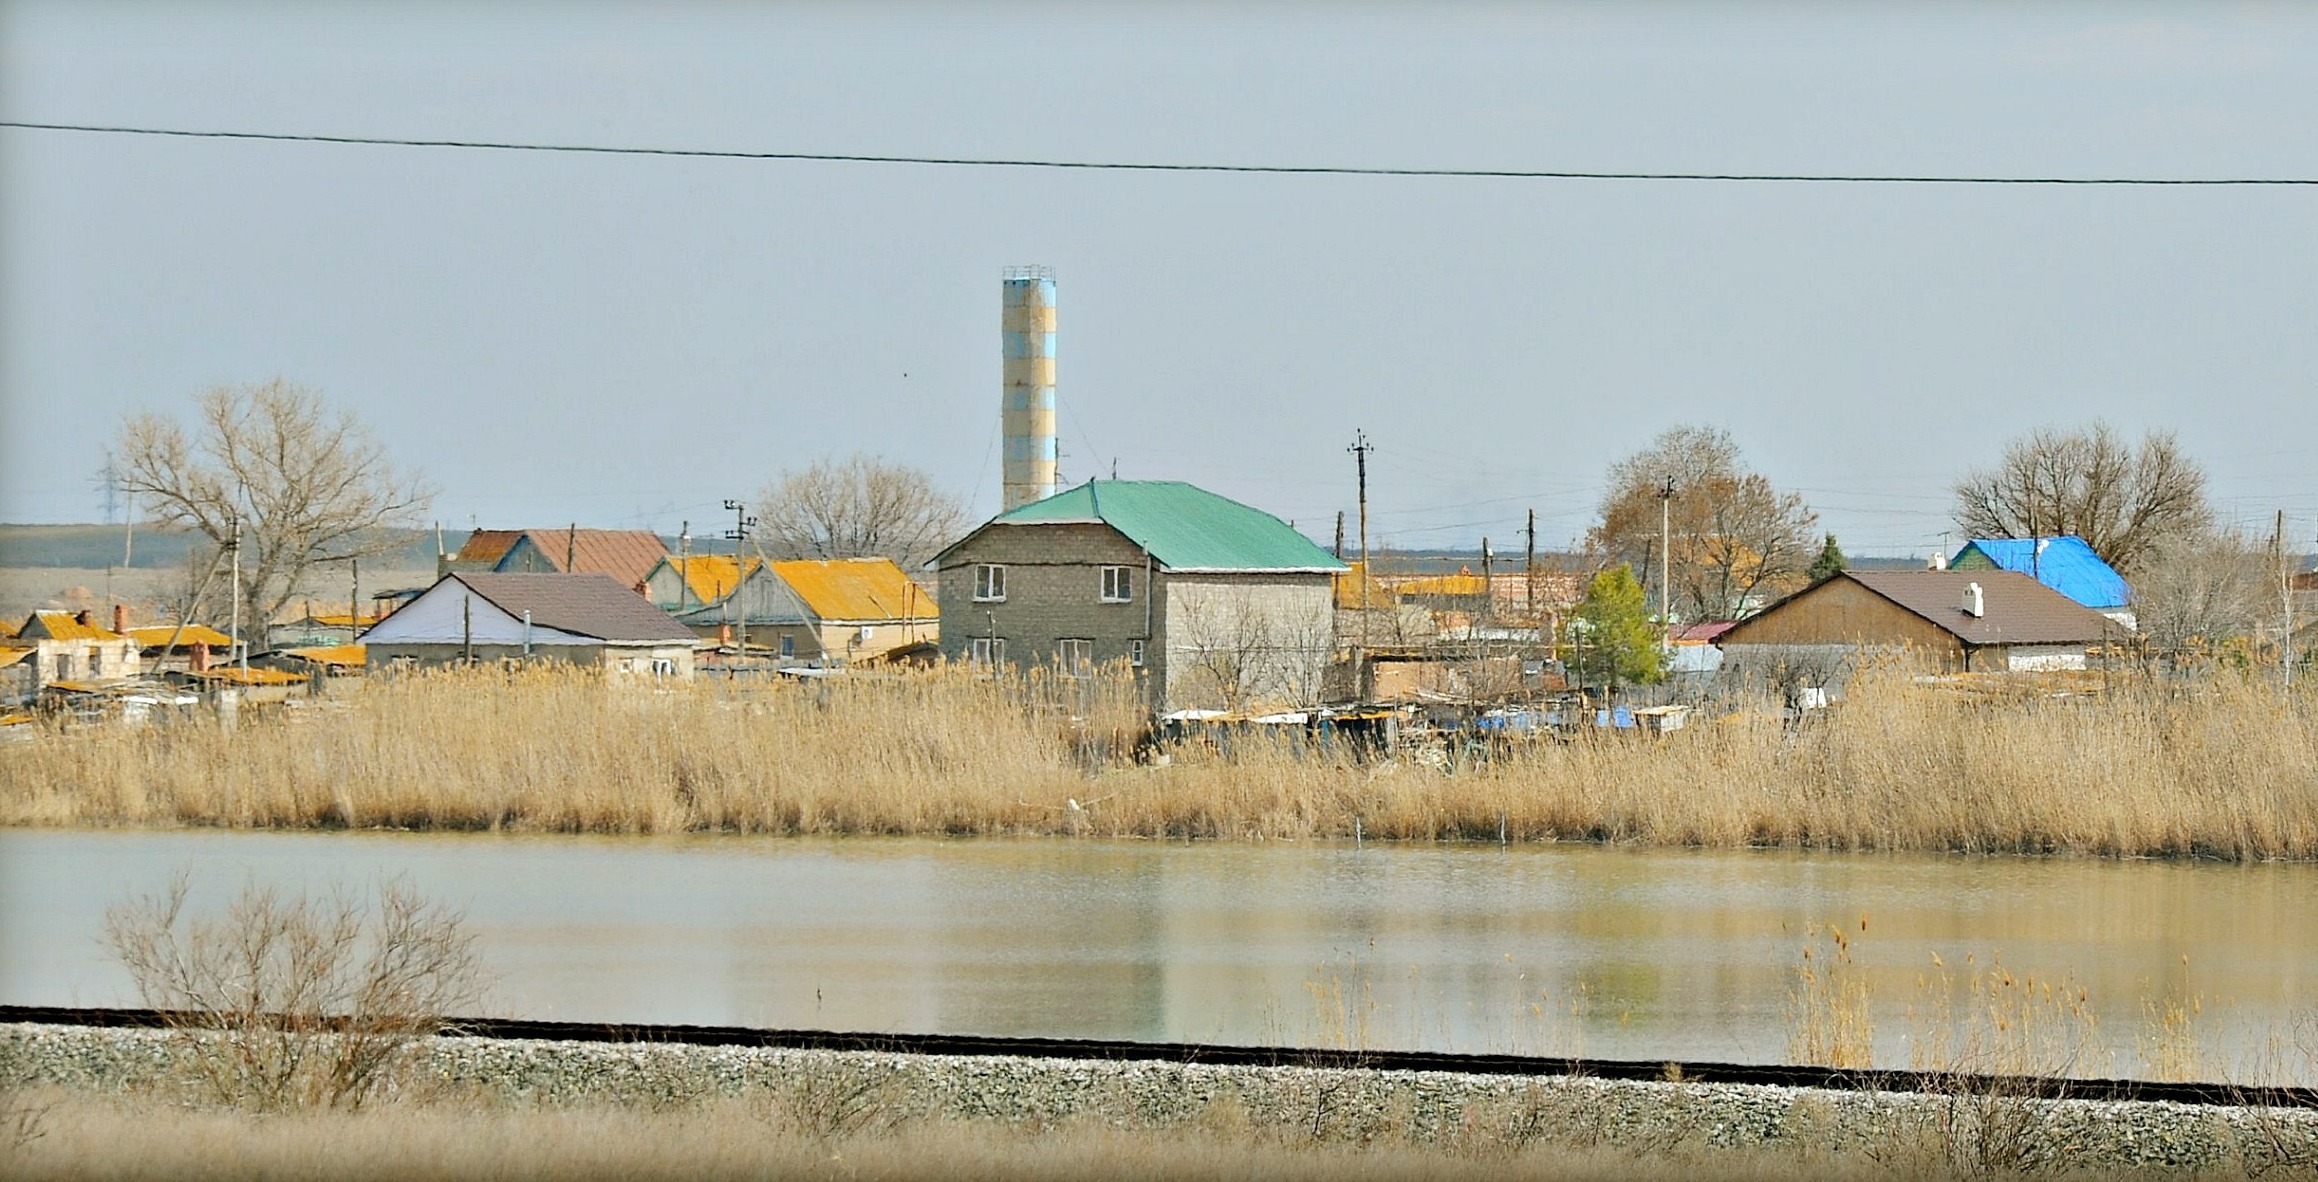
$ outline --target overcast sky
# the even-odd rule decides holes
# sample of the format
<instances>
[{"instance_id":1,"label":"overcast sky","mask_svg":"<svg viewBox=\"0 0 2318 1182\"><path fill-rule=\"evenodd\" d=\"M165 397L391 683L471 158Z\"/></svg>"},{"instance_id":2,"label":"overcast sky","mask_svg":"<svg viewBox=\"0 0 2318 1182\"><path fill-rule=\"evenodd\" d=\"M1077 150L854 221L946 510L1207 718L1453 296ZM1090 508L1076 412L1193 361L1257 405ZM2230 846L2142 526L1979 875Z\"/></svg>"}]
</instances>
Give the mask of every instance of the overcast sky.
<instances>
[{"instance_id":1,"label":"overcast sky","mask_svg":"<svg viewBox=\"0 0 2318 1182\"><path fill-rule=\"evenodd\" d=\"M1030 262L1058 273L1064 475L1186 479L1281 514L1322 540L1353 501L1352 433L1370 434L1376 536L1399 546L1515 546L1529 507L1548 546L1584 532L1608 464L1676 423L1727 425L1759 470L1804 494L1853 553L1926 554L1941 546L1952 480L2025 430L2103 418L2129 433L2170 428L2209 469L2225 515L2264 528L2282 507L2303 539L2318 533L2318 188L2066 188L1178 175L588 156L152 139L0 129L0 520L98 520L101 451L124 413L185 410L203 387L287 377L357 408L398 460L428 476L444 523L722 529L721 503L817 457L864 451L923 468L986 516L998 501L999 274ZM0 9L0 111L9 120L829 153L1625 171L2318 177L2318 5L2012 3L1899 5L799 6L9 4Z\"/></svg>"}]
</instances>

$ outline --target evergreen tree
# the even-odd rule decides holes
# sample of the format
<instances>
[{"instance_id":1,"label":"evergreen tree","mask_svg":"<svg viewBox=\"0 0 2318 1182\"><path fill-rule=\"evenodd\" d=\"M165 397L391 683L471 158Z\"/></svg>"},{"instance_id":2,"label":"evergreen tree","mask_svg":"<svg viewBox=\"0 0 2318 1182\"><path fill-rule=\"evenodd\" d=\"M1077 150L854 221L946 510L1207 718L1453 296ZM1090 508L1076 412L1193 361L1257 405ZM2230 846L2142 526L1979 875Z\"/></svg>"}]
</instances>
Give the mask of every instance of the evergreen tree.
<instances>
[{"instance_id":1,"label":"evergreen tree","mask_svg":"<svg viewBox=\"0 0 2318 1182\"><path fill-rule=\"evenodd\" d=\"M1655 683L1663 678L1661 638L1658 628L1652 623L1643 588L1628 565L1622 563L1598 573L1590 583L1586 597L1578 607L1573 625L1580 634L1571 644L1582 682L1613 687L1622 683Z\"/></svg>"},{"instance_id":2,"label":"evergreen tree","mask_svg":"<svg viewBox=\"0 0 2318 1182\"><path fill-rule=\"evenodd\" d=\"M1837 542L1836 536L1830 532L1825 537L1823 547L1809 569L1809 579L1815 584L1847 570L1848 562Z\"/></svg>"}]
</instances>

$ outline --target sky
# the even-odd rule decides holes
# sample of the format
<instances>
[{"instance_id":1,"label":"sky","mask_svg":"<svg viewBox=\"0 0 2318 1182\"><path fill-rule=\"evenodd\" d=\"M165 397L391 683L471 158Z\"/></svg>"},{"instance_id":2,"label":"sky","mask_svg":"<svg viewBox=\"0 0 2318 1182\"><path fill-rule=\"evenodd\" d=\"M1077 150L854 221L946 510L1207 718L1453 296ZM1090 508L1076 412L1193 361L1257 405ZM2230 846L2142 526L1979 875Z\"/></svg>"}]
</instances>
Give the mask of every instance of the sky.
<instances>
[{"instance_id":1,"label":"sky","mask_svg":"<svg viewBox=\"0 0 2318 1182\"><path fill-rule=\"evenodd\" d=\"M129 413L186 414L202 389L285 377L356 410L397 462L426 476L446 527L580 525L713 532L780 472L859 451L923 469L981 517L997 511L1001 272L1040 263L1057 274L1063 475L1186 480L1277 513L1324 542L1355 501L1354 432L1369 436L1372 539L1381 546L1514 548L1533 508L1541 547L1566 546L1593 522L1607 466L1679 423L1727 427L1755 469L1804 497L1852 554L1921 555L1951 547L1950 486L2025 431L2105 420L2128 435L2169 429L2207 469L2224 520L2318 540L2318 187L2128 188L1174 174L601 156L144 138L0 128L0 521L100 521L103 450ZM0 2L0 119L198 129L820 153L1526 170L2318 178L2318 5L2140 4L545 5L117 4Z\"/></svg>"}]
</instances>

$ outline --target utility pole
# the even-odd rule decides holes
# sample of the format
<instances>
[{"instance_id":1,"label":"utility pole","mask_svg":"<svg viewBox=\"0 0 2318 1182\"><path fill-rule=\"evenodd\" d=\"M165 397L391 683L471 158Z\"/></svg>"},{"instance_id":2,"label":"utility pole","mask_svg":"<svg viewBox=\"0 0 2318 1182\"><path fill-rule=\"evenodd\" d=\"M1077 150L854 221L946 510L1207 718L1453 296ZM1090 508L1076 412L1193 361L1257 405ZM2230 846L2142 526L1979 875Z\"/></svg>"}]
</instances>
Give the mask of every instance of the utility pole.
<instances>
[{"instance_id":1,"label":"utility pole","mask_svg":"<svg viewBox=\"0 0 2318 1182\"><path fill-rule=\"evenodd\" d=\"M1525 550L1524 573L1525 582L1524 613L1534 623L1536 619L1535 591L1536 533L1536 511L1532 508L1527 511L1527 522L1525 528Z\"/></svg>"},{"instance_id":2,"label":"utility pole","mask_svg":"<svg viewBox=\"0 0 2318 1182\"><path fill-rule=\"evenodd\" d=\"M564 566L564 574L576 574L576 521L568 526L567 534L566 562Z\"/></svg>"},{"instance_id":3,"label":"utility pole","mask_svg":"<svg viewBox=\"0 0 2318 1182\"><path fill-rule=\"evenodd\" d=\"M735 543L736 570L741 562L742 544L750 539L750 529L758 523L757 519L748 515L744 502L727 498L723 508L735 514L735 527L725 535ZM735 594L734 599L739 602L736 614L736 638L737 648L736 671L747 658L746 598Z\"/></svg>"},{"instance_id":4,"label":"utility pole","mask_svg":"<svg viewBox=\"0 0 2318 1182\"><path fill-rule=\"evenodd\" d=\"M247 673L247 646L243 643L240 631L242 599L241 590L240 567L241 528L237 514L232 520L228 547L232 557L232 589L231 638L235 646L238 663L243 672Z\"/></svg>"},{"instance_id":5,"label":"utility pole","mask_svg":"<svg viewBox=\"0 0 2318 1182\"><path fill-rule=\"evenodd\" d=\"M1340 510L1336 512L1333 552L1334 556L1341 562L1344 552L1345 524L1345 514Z\"/></svg>"},{"instance_id":6,"label":"utility pole","mask_svg":"<svg viewBox=\"0 0 2318 1182\"><path fill-rule=\"evenodd\" d=\"M680 537L680 563L679 567L680 611L689 607L690 544L689 520L682 522ZM739 564L739 559L736 552L736 570Z\"/></svg>"},{"instance_id":7,"label":"utility pole","mask_svg":"<svg viewBox=\"0 0 2318 1182\"><path fill-rule=\"evenodd\" d=\"M1489 539L1485 535L1481 540L1481 550L1484 608L1483 617L1494 619L1493 554Z\"/></svg>"},{"instance_id":8,"label":"utility pole","mask_svg":"<svg viewBox=\"0 0 2318 1182\"><path fill-rule=\"evenodd\" d=\"M1662 651L1670 650L1672 622L1670 608L1671 581L1670 534L1670 505L1675 493L1676 482L1674 477L1667 476L1661 489L1662 531L1660 550L1661 566L1661 596Z\"/></svg>"},{"instance_id":9,"label":"utility pole","mask_svg":"<svg viewBox=\"0 0 2318 1182\"><path fill-rule=\"evenodd\" d=\"M1358 537L1360 556L1359 602L1361 622L1360 650L1356 657L1356 674L1362 686L1362 697L1366 697L1366 650L1369 644L1369 588L1373 575L1370 565L1366 468L1366 457L1372 446L1367 440L1364 431L1356 429L1356 442L1349 449L1356 457L1358 505Z\"/></svg>"},{"instance_id":10,"label":"utility pole","mask_svg":"<svg viewBox=\"0 0 2318 1182\"><path fill-rule=\"evenodd\" d=\"M2285 548L2285 515L2282 509L2277 512L2273 538L2273 550L2280 582L2282 609L2279 649L2283 682L2286 687L2291 688L2293 673L2293 613L2292 578Z\"/></svg>"},{"instance_id":11,"label":"utility pole","mask_svg":"<svg viewBox=\"0 0 2318 1182\"><path fill-rule=\"evenodd\" d=\"M350 641L359 642L363 630L362 621L359 573L359 557L351 557L349 561L350 565Z\"/></svg>"}]
</instances>

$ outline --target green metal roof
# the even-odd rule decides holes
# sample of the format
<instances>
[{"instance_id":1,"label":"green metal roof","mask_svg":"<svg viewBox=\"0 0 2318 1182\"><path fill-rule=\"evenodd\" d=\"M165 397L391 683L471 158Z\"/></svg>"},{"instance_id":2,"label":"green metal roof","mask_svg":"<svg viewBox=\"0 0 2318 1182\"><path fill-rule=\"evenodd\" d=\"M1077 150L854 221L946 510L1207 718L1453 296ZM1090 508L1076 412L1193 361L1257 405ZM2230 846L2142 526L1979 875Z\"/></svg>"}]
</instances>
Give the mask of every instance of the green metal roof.
<instances>
[{"instance_id":1,"label":"green metal roof","mask_svg":"<svg viewBox=\"0 0 2318 1182\"><path fill-rule=\"evenodd\" d=\"M989 525L1082 523L1099 522L1113 527L1170 570L1335 571L1347 569L1343 563L1279 518L1183 482L1097 480L1000 514Z\"/></svg>"}]
</instances>

